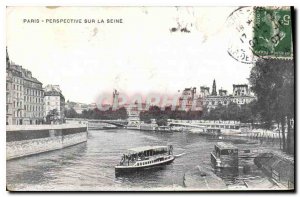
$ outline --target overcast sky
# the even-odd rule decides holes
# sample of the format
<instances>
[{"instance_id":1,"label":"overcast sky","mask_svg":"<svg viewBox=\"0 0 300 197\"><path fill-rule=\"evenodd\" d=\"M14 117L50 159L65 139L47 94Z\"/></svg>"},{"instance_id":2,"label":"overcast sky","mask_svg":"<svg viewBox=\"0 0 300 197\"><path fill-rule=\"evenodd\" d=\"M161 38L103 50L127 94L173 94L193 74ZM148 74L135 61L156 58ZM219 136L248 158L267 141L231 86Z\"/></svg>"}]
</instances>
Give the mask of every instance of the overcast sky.
<instances>
[{"instance_id":1,"label":"overcast sky","mask_svg":"<svg viewBox=\"0 0 300 197\"><path fill-rule=\"evenodd\" d=\"M145 95L154 92L162 94L173 94L187 87L197 87L198 92L200 86L205 85L211 88L213 79L216 79L217 89L223 88L232 93L232 84L248 83L247 79L250 73L251 65L238 62L228 55L227 51L230 31L226 25L226 19L236 7L222 8L211 7L201 8L188 8L164 7L150 8L134 7L126 8L117 7L113 8L81 7L61 7L53 9L41 7L9 7L7 11L7 46L11 60L27 69L31 70L34 76L45 85L50 84L59 84L66 100L88 103L93 103L98 96L104 93L112 93L114 88L126 95L141 94ZM99 24L95 23L89 24L75 24L23 23L23 19L65 19L83 19L123 19L123 24ZM169 31L173 27L178 27L177 22L188 29L191 33L186 33L178 31L174 32Z\"/></svg>"}]
</instances>

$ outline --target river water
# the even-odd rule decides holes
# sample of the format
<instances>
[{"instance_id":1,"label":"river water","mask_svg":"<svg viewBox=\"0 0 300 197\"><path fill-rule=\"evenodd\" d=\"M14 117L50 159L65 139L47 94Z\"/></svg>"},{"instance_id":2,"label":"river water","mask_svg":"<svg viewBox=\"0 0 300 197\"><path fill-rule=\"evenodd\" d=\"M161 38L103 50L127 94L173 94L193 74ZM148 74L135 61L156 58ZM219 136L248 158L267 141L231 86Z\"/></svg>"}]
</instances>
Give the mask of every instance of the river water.
<instances>
[{"instance_id":1,"label":"river water","mask_svg":"<svg viewBox=\"0 0 300 197\"><path fill-rule=\"evenodd\" d=\"M206 136L182 132L169 133L134 131L135 130L116 129L118 130L101 130L89 131L87 142L59 150L18 159L7 161L7 186L9 190L68 190L74 191L83 190L87 191L92 190L144 190L153 189L157 190L161 189L182 190L189 187L184 183L186 174L197 167L212 172L222 179L228 187L240 185L240 180L254 180L258 182L267 180L266 175L254 165L253 158L240 161L241 166L239 172L215 172L211 166L210 157L210 152L214 149L214 145L219 141L224 141L234 143L238 148L265 151L272 149L278 149L278 143L271 140L261 140L244 138L216 139ZM135 174L118 177L115 176L114 166L119 163L121 157L129 148L150 145L167 145L172 144L174 148L174 155L185 153L185 154L175 159L173 163L164 167L146 171Z\"/></svg>"}]
</instances>

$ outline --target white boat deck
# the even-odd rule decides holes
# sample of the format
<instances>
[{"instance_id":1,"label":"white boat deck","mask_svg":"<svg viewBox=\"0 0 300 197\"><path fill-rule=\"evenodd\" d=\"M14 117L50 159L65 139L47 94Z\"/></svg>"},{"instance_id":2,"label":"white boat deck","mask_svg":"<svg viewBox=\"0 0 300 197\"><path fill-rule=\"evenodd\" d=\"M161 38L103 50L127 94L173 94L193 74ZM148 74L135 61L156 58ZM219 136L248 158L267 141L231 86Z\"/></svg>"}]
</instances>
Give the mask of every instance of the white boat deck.
<instances>
[{"instance_id":1,"label":"white boat deck","mask_svg":"<svg viewBox=\"0 0 300 197\"><path fill-rule=\"evenodd\" d=\"M144 157L146 158L142 160L142 159L135 160L127 162L129 161L127 160L120 165L118 166L133 166L137 163L141 163L139 164L146 162L152 162L148 164L155 164L161 162L159 161L155 161L155 160L160 158L164 158L163 161L167 159L164 159L169 156L173 156L174 155L163 154L159 154L161 155L156 155L148 157Z\"/></svg>"}]
</instances>

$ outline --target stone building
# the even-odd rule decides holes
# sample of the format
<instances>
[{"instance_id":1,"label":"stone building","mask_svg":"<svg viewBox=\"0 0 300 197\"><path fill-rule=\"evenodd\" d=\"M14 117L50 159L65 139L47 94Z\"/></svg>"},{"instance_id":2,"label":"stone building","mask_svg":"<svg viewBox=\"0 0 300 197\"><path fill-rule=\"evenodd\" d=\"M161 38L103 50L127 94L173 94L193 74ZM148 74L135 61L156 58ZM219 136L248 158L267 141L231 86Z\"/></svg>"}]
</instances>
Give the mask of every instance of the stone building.
<instances>
[{"instance_id":1,"label":"stone building","mask_svg":"<svg viewBox=\"0 0 300 197\"><path fill-rule=\"evenodd\" d=\"M43 122L44 112L44 108L43 110L44 104L44 100L43 102L44 96L44 92L42 87L42 83L37 80L37 79L33 77L31 71L29 71L25 69L23 69L23 86L24 92L23 90L24 102L24 124L40 124Z\"/></svg>"},{"instance_id":2,"label":"stone building","mask_svg":"<svg viewBox=\"0 0 300 197\"><path fill-rule=\"evenodd\" d=\"M210 95L210 88L205 86L200 86L200 97L205 97L209 95Z\"/></svg>"},{"instance_id":3,"label":"stone building","mask_svg":"<svg viewBox=\"0 0 300 197\"><path fill-rule=\"evenodd\" d=\"M215 108L220 104L223 105L228 105L231 101L231 97L229 96L222 96L218 95L214 96L210 95L211 96L208 96L204 98L203 99L203 105L207 107L208 109Z\"/></svg>"},{"instance_id":4,"label":"stone building","mask_svg":"<svg viewBox=\"0 0 300 197\"><path fill-rule=\"evenodd\" d=\"M231 102L235 103L239 105L245 104L249 103L255 99L255 97L251 94L247 84L233 84L233 94L229 95L227 94L227 90L220 89L218 95L216 89L216 83L214 79L213 84L213 93L209 95L199 95L201 96L203 101L203 105L207 107L209 109L215 108L219 105L227 105Z\"/></svg>"},{"instance_id":5,"label":"stone building","mask_svg":"<svg viewBox=\"0 0 300 197\"><path fill-rule=\"evenodd\" d=\"M14 113L13 106L13 97L12 82L13 80L12 71L10 68L10 60L6 49L6 125L12 125L13 123L13 117Z\"/></svg>"},{"instance_id":6,"label":"stone building","mask_svg":"<svg viewBox=\"0 0 300 197\"><path fill-rule=\"evenodd\" d=\"M48 85L44 87L45 96L44 99L44 116L47 117L51 116L51 123L64 123L65 121L65 117L64 113L65 109L65 99L60 89L59 85ZM56 114L53 113L56 111Z\"/></svg>"},{"instance_id":7,"label":"stone building","mask_svg":"<svg viewBox=\"0 0 300 197\"><path fill-rule=\"evenodd\" d=\"M248 87L248 85L246 84L234 84L233 87L233 96L240 96L249 95L250 93Z\"/></svg>"},{"instance_id":8,"label":"stone building","mask_svg":"<svg viewBox=\"0 0 300 197\"><path fill-rule=\"evenodd\" d=\"M200 110L201 105L201 101L196 93L196 87L192 87L194 88L185 88L182 93L179 99L179 101L178 106L180 110L190 111L191 110L195 111L196 110Z\"/></svg>"},{"instance_id":9,"label":"stone building","mask_svg":"<svg viewBox=\"0 0 300 197\"><path fill-rule=\"evenodd\" d=\"M17 65L11 61L7 52L6 63L6 124L9 125L35 124L41 124L43 120L43 98L44 96L42 88L42 83L32 76L31 72L21 66Z\"/></svg>"},{"instance_id":10,"label":"stone building","mask_svg":"<svg viewBox=\"0 0 300 197\"><path fill-rule=\"evenodd\" d=\"M252 95L251 94L247 84L233 84L233 93L231 99L231 101L238 104L239 105L245 104L249 103L255 99L256 98Z\"/></svg>"},{"instance_id":11,"label":"stone building","mask_svg":"<svg viewBox=\"0 0 300 197\"><path fill-rule=\"evenodd\" d=\"M227 90L220 89L219 91L219 95L222 96L227 96Z\"/></svg>"}]
</instances>

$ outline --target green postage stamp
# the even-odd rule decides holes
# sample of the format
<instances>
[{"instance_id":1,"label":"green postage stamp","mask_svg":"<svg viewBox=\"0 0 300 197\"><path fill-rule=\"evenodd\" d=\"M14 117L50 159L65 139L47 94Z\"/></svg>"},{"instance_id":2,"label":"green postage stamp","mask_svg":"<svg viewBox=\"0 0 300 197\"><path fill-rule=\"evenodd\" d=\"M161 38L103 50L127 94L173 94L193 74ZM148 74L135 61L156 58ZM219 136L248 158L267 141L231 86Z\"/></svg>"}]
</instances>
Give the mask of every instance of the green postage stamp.
<instances>
[{"instance_id":1,"label":"green postage stamp","mask_svg":"<svg viewBox=\"0 0 300 197\"><path fill-rule=\"evenodd\" d=\"M292 30L291 15L291 11L289 7L286 8L282 7L256 7L254 10L254 35L253 41L254 43L253 48L253 52L257 55L263 57L289 58L293 56L292 43Z\"/></svg>"}]
</instances>

